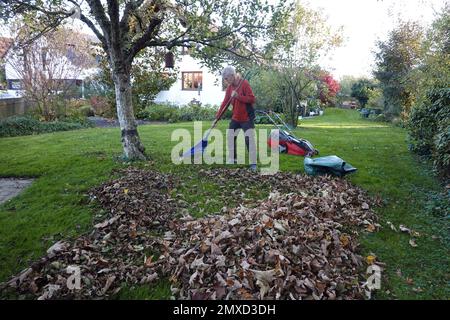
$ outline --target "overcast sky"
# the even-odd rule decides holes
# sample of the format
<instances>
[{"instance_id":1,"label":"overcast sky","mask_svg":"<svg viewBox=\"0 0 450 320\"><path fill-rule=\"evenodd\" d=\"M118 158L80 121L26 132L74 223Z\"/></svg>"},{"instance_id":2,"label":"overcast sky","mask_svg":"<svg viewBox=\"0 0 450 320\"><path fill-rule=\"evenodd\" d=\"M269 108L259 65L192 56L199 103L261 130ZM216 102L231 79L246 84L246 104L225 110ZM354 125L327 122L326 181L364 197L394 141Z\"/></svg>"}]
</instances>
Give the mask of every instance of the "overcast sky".
<instances>
[{"instance_id":1,"label":"overcast sky","mask_svg":"<svg viewBox=\"0 0 450 320\"><path fill-rule=\"evenodd\" d=\"M309 3L310 7L321 10L328 18L329 23L334 26L344 26L344 44L332 55L331 60L325 60L321 63L332 71L333 75L338 78L344 75L365 76L370 76L374 57L373 53L376 41L386 39L389 31L398 23L399 19L408 20L415 20L427 25L433 20L434 12L439 11L445 5L445 0L333 0L307 0L301 2Z\"/></svg>"}]
</instances>

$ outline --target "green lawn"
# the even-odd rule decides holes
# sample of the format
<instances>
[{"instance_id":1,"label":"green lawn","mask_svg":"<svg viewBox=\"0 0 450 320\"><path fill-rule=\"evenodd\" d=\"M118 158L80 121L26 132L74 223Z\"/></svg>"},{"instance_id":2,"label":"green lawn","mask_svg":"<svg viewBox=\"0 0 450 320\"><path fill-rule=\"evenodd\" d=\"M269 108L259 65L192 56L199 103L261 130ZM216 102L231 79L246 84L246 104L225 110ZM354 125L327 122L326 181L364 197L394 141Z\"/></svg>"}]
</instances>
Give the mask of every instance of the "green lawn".
<instances>
[{"instance_id":1,"label":"green lawn","mask_svg":"<svg viewBox=\"0 0 450 320\"><path fill-rule=\"evenodd\" d=\"M358 172L348 178L354 183L369 191L374 196L380 195L386 202L385 206L377 210L384 228L378 233L361 235L362 250L364 254L374 253L386 266L382 288L376 298L419 299L450 298L448 220L428 213L427 207L431 193L441 191L442 187L432 175L430 166L414 157L407 149L406 134L403 129L361 119L356 111L338 110L327 110L325 116L304 120L296 131L297 135L311 141L320 151L321 155L338 155L358 168ZM22 137L0 139L0 176L37 177L33 185L19 196L0 207L0 282L5 280L45 253L46 249L58 239L78 236L90 229L97 208L88 204L87 190L110 178L111 169L127 165L117 161L121 153L119 128L106 129L90 129ZM168 125L147 125L139 128L140 135L152 159L146 163L137 164L176 174L198 188L185 187L180 189L187 201L196 205L198 215L215 211L221 207L220 203L212 204L205 201L221 194L212 182L202 180L197 176L198 166L174 166L170 159L171 147L178 142L170 142L172 130L176 128L192 129L191 123ZM126 288L119 298L159 298L168 296L167 282L161 281L155 289L143 288ZM409 236L392 231L386 224L387 219L397 226L403 224L421 233L421 237L417 239L418 248L409 246ZM280 165L282 171L303 172L303 158L281 154ZM222 121L220 128L225 130L226 122Z\"/></svg>"}]
</instances>

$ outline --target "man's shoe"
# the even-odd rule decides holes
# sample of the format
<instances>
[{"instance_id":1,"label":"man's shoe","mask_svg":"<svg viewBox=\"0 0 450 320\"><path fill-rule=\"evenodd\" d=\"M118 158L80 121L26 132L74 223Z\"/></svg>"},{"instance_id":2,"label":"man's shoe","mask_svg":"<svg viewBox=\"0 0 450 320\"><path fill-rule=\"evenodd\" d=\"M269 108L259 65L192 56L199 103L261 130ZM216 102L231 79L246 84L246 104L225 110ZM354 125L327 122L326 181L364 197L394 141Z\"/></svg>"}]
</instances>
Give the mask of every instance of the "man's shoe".
<instances>
[{"instance_id":1,"label":"man's shoe","mask_svg":"<svg viewBox=\"0 0 450 320\"><path fill-rule=\"evenodd\" d=\"M254 172L258 171L257 170L257 165L255 164L251 164L250 166L250 170Z\"/></svg>"}]
</instances>

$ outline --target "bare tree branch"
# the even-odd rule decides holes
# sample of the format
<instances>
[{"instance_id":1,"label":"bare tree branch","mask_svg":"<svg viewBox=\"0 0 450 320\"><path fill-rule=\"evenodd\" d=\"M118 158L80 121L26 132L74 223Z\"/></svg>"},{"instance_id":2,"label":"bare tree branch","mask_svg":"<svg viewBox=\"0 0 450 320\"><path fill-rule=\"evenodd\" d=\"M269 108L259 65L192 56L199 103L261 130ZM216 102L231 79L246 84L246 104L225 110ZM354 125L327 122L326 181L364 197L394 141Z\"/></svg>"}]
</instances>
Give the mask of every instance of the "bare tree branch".
<instances>
[{"instance_id":1,"label":"bare tree branch","mask_svg":"<svg viewBox=\"0 0 450 320\"><path fill-rule=\"evenodd\" d=\"M92 21L87 16L80 12L80 20L84 23L93 31L96 36L101 42L104 49L106 50L107 46L106 40L102 33L101 33ZM67 0L77 6L81 6L74 0Z\"/></svg>"},{"instance_id":2,"label":"bare tree branch","mask_svg":"<svg viewBox=\"0 0 450 320\"><path fill-rule=\"evenodd\" d=\"M145 33L139 39L134 42L129 50L128 55L128 60L132 60L136 55L139 51L148 46L149 41L155 36L155 30L157 30L157 27L164 21L160 18L153 18L150 22Z\"/></svg>"},{"instance_id":3,"label":"bare tree branch","mask_svg":"<svg viewBox=\"0 0 450 320\"><path fill-rule=\"evenodd\" d=\"M109 44L111 40L110 38L111 34L111 27L110 22L104 10L103 6L100 1L101 0L86 0L90 7L92 13L96 19L103 32L104 37L107 44Z\"/></svg>"}]
</instances>

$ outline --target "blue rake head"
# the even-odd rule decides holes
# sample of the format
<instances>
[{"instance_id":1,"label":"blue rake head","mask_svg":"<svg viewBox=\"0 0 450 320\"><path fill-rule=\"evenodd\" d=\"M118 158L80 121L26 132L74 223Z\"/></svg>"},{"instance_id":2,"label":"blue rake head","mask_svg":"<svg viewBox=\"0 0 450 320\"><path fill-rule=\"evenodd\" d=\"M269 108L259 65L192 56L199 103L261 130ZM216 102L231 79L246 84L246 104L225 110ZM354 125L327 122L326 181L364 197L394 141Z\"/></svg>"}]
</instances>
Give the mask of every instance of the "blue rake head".
<instances>
[{"instance_id":1,"label":"blue rake head","mask_svg":"<svg viewBox=\"0 0 450 320\"><path fill-rule=\"evenodd\" d=\"M203 153L205 150L208 144L208 143L207 139L203 139L199 142L193 147L182 155L182 158L189 157L199 153Z\"/></svg>"}]
</instances>

